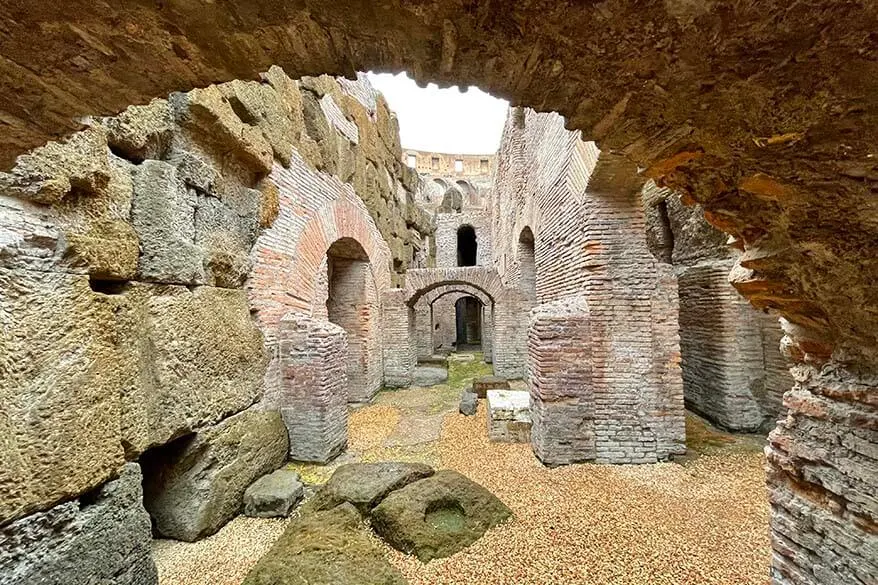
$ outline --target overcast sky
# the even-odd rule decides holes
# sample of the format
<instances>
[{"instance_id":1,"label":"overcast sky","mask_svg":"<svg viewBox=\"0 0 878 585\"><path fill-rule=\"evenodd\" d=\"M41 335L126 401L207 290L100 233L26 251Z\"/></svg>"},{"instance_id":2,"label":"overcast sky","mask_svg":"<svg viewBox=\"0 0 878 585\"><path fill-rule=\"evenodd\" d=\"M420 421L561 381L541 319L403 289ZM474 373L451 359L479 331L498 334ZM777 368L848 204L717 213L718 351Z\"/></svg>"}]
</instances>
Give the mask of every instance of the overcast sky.
<instances>
[{"instance_id":1,"label":"overcast sky","mask_svg":"<svg viewBox=\"0 0 878 585\"><path fill-rule=\"evenodd\" d=\"M487 154L497 152L507 112L508 103L472 87L465 94L456 87L440 89L434 84L422 89L404 73L396 75L386 74L375 74L370 72L368 76L371 82L386 98L391 108L398 116L403 148L460 154Z\"/></svg>"}]
</instances>

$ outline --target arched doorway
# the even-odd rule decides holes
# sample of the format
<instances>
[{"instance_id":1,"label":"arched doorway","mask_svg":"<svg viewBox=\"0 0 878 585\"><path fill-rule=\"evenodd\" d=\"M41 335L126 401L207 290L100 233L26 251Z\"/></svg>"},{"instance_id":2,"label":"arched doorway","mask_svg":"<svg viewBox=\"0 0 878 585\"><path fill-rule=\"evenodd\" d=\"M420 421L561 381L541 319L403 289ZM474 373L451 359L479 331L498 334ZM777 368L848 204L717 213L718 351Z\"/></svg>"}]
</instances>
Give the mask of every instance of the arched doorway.
<instances>
[{"instance_id":1,"label":"arched doorway","mask_svg":"<svg viewBox=\"0 0 878 585\"><path fill-rule=\"evenodd\" d=\"M477 240L475 230L471 225L463 225L457 229L457 266L477 266Z\"/></svg>"},{"instance_id":2,"label":"arched doorway","mask_svg":"<svg viewBox=\"0 0 878 585\"><path fill-rule=\"evenodd\" d=\"M533 232L529 227L525 227L520 233L518 245L519 277L519 289L529 298L536 299L536 286L535 245Z\"/></svg>"},{"instance_id":3,"label":"arched doorway","mask_svg":"<svg viewBox=\"0 0 878 585\"><path fill-rule=\"evenodd\" d=\"M379 305L370 261L363 247L354 238L341 238L332 244L327 251L327 288L326 311L328 320L344 329L347 334L347 353L345 366L348 379L348 402L366 402L380 389L382 381L382 369L379 321Z\"/></svg>"},{"instance_id":4,"label":"arched doorway","mask_svg":"<svg viewBox=\"0 0 878 585\"><path fill-rule=\"evenodd\" d=\"M460 298L455 302L456 348L459 351L477 351L481 349L482 333L482 305L479 300L471 296L465 296Z\"/></svg>"}]
</instances>

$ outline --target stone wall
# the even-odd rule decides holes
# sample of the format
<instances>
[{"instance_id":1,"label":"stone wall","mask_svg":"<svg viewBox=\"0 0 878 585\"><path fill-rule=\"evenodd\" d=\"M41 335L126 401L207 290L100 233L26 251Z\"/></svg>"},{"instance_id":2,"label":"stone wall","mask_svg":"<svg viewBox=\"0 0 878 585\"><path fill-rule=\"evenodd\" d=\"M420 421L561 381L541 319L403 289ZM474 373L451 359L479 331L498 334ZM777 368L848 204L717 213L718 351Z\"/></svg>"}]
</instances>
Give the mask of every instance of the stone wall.
<instances>
[{"instance_id":1,"label":"stone wall","mask_svg":"<svg viewBox=\"0 0 878 585\"><path fill-rule=\"evenodd\" d=\"M684 392L687 406L722 427L742 431L768 431L782 414L782 394L792 387L793 381L789 373L790 364L780 354L781 329L777 319L756 310L729 285L728 277L740 253L726 244L727 236L706 223L700 208L683 206L678 196L648 180L643 189L643 200L647 215L647 239L654 255L659 259L672 264L677 275L680 301L680 331Z\"/></svg>"},{"instance_id":2,"label":"stone wall","mask_svg":"<svg viewBox=\"0 0 878 585\"><path fill-rule=\"evenodd\" d=\"M329 282L326 255L331 244L346 237L357 241L369 258L359 266L371 311L360 347L364 375L362 400L379 388L383 374L378 300L384 290L403 283L408 267L424 264L430 253L421 248L433 230L431 218L415 204L419 178L402 164L396 124L385 103L364 81L336 80L326 77L294 81L274 67L258 82L235 82L191 91L130 108L115 118L89 120L89 127L63 143L52 143L20 158L13 171L0 175L0 431L5 440L0 452L0 523L26 530L37 514L64 514L63 503L111 486L129 461L185 435L208 437L232 417L262 400L261 408L282 410L289 435L297 440L319 421L322 450L300 443L301 457L326 458L344 446L347 386L330 365L345 363L346 345L344 338L325 344L323 375L305 389L290 355L284 363L277 330L284 315L299 312L325 318ZM291 414L294 405L310 404L319 390L343 402L335 414L302 421ZM315 328L313 344L321 345Z\"/></svg>"},{"instance_id":3,"label":"stone wall","mask_svg":"<svg viewBox=\"0 0 878 585\"><path fill-rule=\"evenodd\" d=\"M588 309L588 340L582 340L581 367L590 369L589 384L578 387L585 403L594 400L594 410L584 407L570 415L579 417L577 425L560 410L555 414L566 421L562 426L581 428L583 448L565 455L562 444L570 444L571 438L538 427L552 421L551 407L561 408L567 405L542 399L537 378L530 377L531 393L541 411L535 419L533 434L537 452L558 454L555 462L592 458L604 462L641 462L665 459L685 450L682 384L679 366L676 282L671 268L658 263L647 247L644 216L639 195L642 184L635 167L615 156L600 153L593 143L583 143L575 133L566 130L561 116L512 109L504 130L492 207L494 212L493 235L495 266L508 287L523 290L532 288L527 268L533 263L536 299L543 303L581 297ZM529 368L535 377L544 368L539 361L552 353L541 349L541 333L530 337ZM522 272L522 233L526 240L533 233L533 257L528 252ZM594 433L594 450L586 448Z\"/></svg>"}]
</instances>

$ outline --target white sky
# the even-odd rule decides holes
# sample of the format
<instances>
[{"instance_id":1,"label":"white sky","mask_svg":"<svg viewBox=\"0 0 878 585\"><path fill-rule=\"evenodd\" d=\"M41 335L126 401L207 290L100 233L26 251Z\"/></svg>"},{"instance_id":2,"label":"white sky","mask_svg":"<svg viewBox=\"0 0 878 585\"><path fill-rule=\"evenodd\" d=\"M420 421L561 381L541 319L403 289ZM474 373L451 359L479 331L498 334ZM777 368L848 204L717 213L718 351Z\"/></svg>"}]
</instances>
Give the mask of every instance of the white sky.
<instances>
[{"instance_id":1,"label":"white sky","mask_svg":"<svg viewBox=\"0 0 878 585\"><path fill-rule=\"evenodd\" d=\"M382 93L398 117L403 148L458 154L488 154L497 152L509 102L494 97L473 86L464 94L456 86L440 90L436 84L429 84L427 88L421 88L404 73L396 75L368 73L368 77L374 87Z\"/></svg>"}]
</instances>

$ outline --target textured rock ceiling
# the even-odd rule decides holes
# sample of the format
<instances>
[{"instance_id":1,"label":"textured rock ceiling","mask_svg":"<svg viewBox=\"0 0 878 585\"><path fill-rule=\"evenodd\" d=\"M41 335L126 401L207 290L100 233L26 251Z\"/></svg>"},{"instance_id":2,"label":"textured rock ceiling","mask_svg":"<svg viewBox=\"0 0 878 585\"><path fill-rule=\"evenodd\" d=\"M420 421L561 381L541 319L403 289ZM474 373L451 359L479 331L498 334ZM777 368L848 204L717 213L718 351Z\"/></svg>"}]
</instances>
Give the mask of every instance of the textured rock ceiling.
<instances>
[{"instance_id":1,"label":"textured rock ceiling","mask_svg":"<svg viewBox=\"0 0 878 585\"><path fill-rule=\"evenodd\" d=\"M854 360L875 350L878 319L878 195L878 163L874 155L878 92L878 4L871 1L769 0L758 2L686 0L578 2L538 1L327 1L131 0L123 2L3 0L0 40L0 165L9 168L17 154L78 129L81 116L113 113L156 96L237 78L251 78L276 63L293 76L324 73L351 75L358 70L408 70L421 82L476 84L517 104L561 112L585 137L633 159L652 176L704 205L708 220L735 236L746 255L733 276L736 285L755 305L775 308L804 328L797 333L801 351L820 362L835 348L853 351Z\"/></svg>"}]
</instances>

